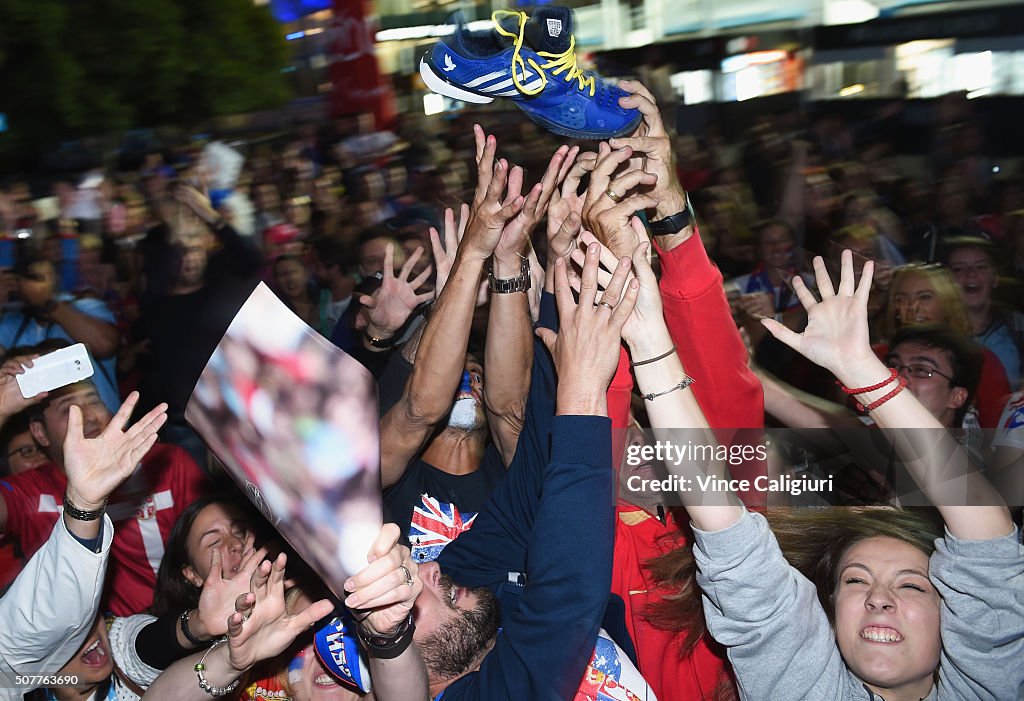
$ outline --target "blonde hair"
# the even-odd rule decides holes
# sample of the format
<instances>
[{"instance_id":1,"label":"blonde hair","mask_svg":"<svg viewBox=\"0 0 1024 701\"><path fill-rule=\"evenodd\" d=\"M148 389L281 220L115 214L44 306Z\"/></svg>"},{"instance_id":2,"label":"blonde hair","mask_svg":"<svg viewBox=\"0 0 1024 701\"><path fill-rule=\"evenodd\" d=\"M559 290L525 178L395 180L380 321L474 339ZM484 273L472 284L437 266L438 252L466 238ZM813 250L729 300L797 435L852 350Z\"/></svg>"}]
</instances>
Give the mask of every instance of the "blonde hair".
<instances>
[{"instance_id":1,"label":"blonde hair","mask_svg":"<svg viewBox=\"0 0 1024 701\"><path fill-rule=\"evenodd\" d=\"M894 272L889 289L888 302L883 326L883 330L887 338L891 337L903 324L896 321L895 291L901 278L915 276L924 278L930 283L946 315L943 325L950 327L956 333L970 337L973 333L965 304L959 287L948 270L940 265L914 263L898 267Z\"/></svg>"}]
</instances>

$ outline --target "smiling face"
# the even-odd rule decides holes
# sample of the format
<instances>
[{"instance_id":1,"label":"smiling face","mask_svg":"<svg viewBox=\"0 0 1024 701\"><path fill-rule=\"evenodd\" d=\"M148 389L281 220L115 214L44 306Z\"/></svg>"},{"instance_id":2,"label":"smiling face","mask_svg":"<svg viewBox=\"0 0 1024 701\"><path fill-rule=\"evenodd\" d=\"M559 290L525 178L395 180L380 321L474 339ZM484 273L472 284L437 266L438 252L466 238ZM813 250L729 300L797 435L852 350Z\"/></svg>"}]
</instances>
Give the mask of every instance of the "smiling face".
<instances>
[{"instance_id":1,"label":"smiling face","mask_svg":"<svg viewBox=\"0 0 1024 701\"><path fill-rule=\"evenodd\" d=\"M966 304L969 309L985 309L991 302L993 293L998 283L998 278L993 260L984 249L976 247L963 247L949 253L948 266L954 278L961 289Z\"/></svg>"},{"instance_id":2,"label":"smiling face","mask_svg":"<svg viewBox=\"0 0 1024 701\"><path fill-rule=\"evenodd\" d=\"M103 403L95 387L90 381L68 386L52 393L42 414L41 420L35 419L29 424L33 437L57 465L63 466L63 446L68 427L68 415L72 405L78 406L82 412L83 430L85 438L96 438L106 427L113 416Z\"/></svg>"},{"instance_id":3,"label":"smiling face","mask_svg":"<svg viewBox=\"0 0 1024 701\"><path fill-rule=\"evenodd\" d=\"M948 321L946 313L935 287L927 276L914 274L903 274L893 284L892 292L897 325L931 323L944 323Z\"/></svg>"},{"instance_id":4,"label":"smiling face","mask_svg":"<svg viewBox=\"0 0 1024 701\"><path fill-rule=\"evenodd\" d=\"M787 227L772 224L765 227L759 238L759 247L761 259L767 266L784 269L788 268L791 264L795 247L795 240L791 231Z\"/></svg>"},{"instance_id":5,"label":"smiling face","mask_svg":"<svg viewBox=\"0 0 1024 701\"><path fill-rule=\"evenodd\" d=\"M848 668L877 693L890 698L898 694L920 698L926 697L933 683L933 674L938 665L941 646L940 631L940 597L928 578L929 557L916 547L904 541L889 537L872 537L856 543L847 550L840 563L838 580L834 594L835 612L835 629L838 646Z\"/></svg>"},{"instance_id":6,"label":"smiling face","mask_svg":"<svg viewBox=\"0 0 1024 701\"><path fill-rule=\"evenodd\" d=\"M277 285L284 296L289 299L301 299L307 292L307 287L309 280L309 275L306 269L298 259L284 258L277 262L274 269Z\"/></svg>"},{"instance_id":7,"label":"smiling face","mask_svg":"<svg viewBox=\"0 0 1024 701\"><path fill-rule=\"evenodd\" d=\"M456 585L449 576L442 574L436 562L419 564L418 575L424 585L413 609L416 625L414 638L421 651L432 683L456 678L478 664L489 649L497 633L500 618L497 600L487 588L472 589Z\"/></svg>"}]
</instances>

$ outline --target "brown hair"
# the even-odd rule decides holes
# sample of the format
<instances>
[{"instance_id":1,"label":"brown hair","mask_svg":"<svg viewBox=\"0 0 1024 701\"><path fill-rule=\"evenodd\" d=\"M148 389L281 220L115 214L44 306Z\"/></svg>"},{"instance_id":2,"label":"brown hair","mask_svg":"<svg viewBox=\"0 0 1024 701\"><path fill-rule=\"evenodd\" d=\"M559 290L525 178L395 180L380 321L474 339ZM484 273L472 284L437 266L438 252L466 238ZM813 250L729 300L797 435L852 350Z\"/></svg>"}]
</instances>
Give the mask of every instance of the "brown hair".
<instances>
[{"instance_id":1,"label":"brown hair","mask_svg":"<svg viewBox=\"0 0 1024 701\"><path fill-rule=\"evenodd\" d=\"M848 549L858 542L873 537L891 537L911 544L930 557L934 550L934 541L943 534L940 522L931 510L903 510L890 507L838 507L812 510L774 509L765 515L787 562L814 584L820 603L830 622L834 623L833 595L838 579L840 562ZM689 656L707 631L700 590L696 582L696 565L690 544L664 554L647 564L658 585L674 592L644 610L644 616L655 627L676 632L681 636L680 657ZM723 680L715 691L716 701L738 697L729 680Z\"/></svg>"}]
</instances>

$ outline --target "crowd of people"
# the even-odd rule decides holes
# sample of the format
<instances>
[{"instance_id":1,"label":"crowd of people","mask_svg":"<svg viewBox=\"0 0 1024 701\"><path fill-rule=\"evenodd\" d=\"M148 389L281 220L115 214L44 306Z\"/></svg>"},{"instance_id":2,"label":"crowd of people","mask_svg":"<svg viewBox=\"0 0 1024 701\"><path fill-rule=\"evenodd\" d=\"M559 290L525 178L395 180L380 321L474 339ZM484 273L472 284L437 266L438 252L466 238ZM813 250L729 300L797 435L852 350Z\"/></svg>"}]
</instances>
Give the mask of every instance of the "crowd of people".
<instances>
[{"instance_id":1,"label":"crowd of people","mask_svg":"<svg viewBox=\"0 0 1024 701\"><path fill-rule=\"evenodd\" d=\"M23 180L0 188L4 305L0 326L0 638L0 698L28 695L70 701L239 697L251 701L462 699L1024 700L1024 391L1024 295L1024 176L992 170L966 102L954 96L940 103L928 159L901 154L898 105L870 123L850 124L829 116L765 118L734 143L712 130L698 139L672 134L647 87L624 80L622 105L643 115L638 132L604 142L560 142L524 123L467 124L460 118L432 137L413 126L373 133L360 118L250 146L228 189L215 170L225 146L168 148L132 170L95 171L79 183L57 182L45 206ZM357 360L378 380L382 527L359 573L335 582L302 561L321 544L286 543L229 477L184 414L200 375L238 310L262 280L314 331ZM290 374L250 373L258 351L235 344L221 359L242 384L268 376L271 386L244 385L245 397L265 397L261 421L210 420L238 461L263 448L302 457L282 438L295 422L322 431L363 430L326 400L338 391L317 366L317 400L302 396L303 354L295 352ZM40 356L77 342L86 345L96 373L89 379L28 399L16 380ZM807 476L828 485L811 508L784 508L758 484ZM355 448L324 439L306 498L293 498L289 510L330 501L316 483ZM712 448L675 461L624 459L681 436ZM815 432L800 450L745 451L778 427ZM221 389L224 407L241 400L235 385Z\"/></svg>"}]
</instances>

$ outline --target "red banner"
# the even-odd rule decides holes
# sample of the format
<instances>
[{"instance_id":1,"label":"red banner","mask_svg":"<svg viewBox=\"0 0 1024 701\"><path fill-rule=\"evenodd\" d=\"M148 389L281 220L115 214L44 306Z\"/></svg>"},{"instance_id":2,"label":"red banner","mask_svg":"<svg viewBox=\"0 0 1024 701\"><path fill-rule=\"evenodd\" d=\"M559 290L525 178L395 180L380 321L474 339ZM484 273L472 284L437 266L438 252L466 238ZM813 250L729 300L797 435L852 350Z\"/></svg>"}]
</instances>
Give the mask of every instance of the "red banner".
<instances>
[{"instance_id":1,"label":"red banner","mask_svg":"<svg viewBox=\"0 0 1024 701\"><path fill-rule=\"evenodd\" d=\"M370 112L374 114L377 129L389 128L395 117L395 99L387 80L380 74L375 52L376 18L367 13L366 0L333 0L334 17L328 30L327 51L333 88L331 100L331 116L340 116Z\"/></svg>"}]
</instances>

